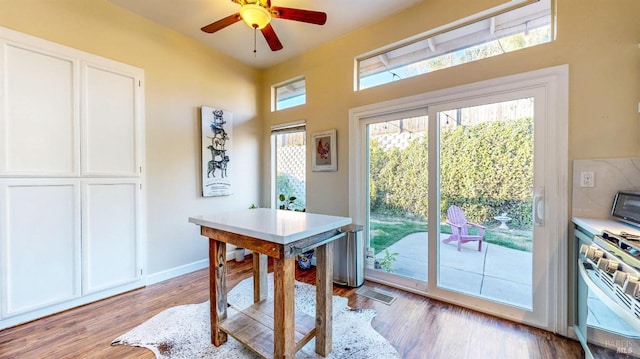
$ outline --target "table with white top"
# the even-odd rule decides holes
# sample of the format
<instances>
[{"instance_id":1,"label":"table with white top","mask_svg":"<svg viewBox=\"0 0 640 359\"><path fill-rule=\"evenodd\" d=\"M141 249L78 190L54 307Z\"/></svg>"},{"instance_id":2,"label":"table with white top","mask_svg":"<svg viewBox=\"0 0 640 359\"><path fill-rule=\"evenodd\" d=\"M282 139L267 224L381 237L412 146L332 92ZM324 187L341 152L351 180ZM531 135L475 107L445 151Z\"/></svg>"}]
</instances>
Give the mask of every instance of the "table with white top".
<instances>
[{"instance_id":1,"label":"table with white top","mask_svg":"<svg viewBox=\"0 0 640 359\"><path fill-rule=\"evenodd\" d=\"M202 235L209 238L211 325L211 341L216 347L225 344L228 334L251 349L262 357L293 358L296 352L315 336L316 352L324 357L332 351L332 309L333 241L346 235L339 229L351 223L351 218L300 212L266 209L260 208L190 217L189 222L200 225ZM226 262L226 243L253 251L254 305L227 319ZM316 249L316 318L295 311L295 259L297 254ZM274 298L267 297L267 256L274 259Z\"/></svg>"}]
</instances>

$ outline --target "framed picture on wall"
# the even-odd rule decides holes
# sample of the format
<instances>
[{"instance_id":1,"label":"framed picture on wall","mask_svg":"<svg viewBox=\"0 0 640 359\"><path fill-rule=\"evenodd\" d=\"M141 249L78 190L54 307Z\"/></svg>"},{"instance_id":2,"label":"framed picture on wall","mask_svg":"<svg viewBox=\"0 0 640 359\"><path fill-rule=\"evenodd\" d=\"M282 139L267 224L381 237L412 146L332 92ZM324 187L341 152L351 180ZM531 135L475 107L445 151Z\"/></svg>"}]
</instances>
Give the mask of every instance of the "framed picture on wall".
<instances>
[{"instance_id":1,"label":"framed picture on wall","mask_svg":"<svg viewBox=\"0 0 640 359\"><path fill-rule=\"evenodd\" d=\"M337 151L336 130L332 129L318 133L312 134L312 171L337 171Z\"/></svg>"},{"instance_id":2,"label":"framed picture on wall","mask_svg":"<svg viewBox=\"0 0 640 359\"><path fill-rule=\"evenodd\" d=\"M201 142L202 152L202 194L204 197L217 196L226 196L232 194L232 166L234 158L232 154L233 124L233 113L225 110L205 106L201 106L201 126L202 138Z\"/></svg>"}]
</instances>

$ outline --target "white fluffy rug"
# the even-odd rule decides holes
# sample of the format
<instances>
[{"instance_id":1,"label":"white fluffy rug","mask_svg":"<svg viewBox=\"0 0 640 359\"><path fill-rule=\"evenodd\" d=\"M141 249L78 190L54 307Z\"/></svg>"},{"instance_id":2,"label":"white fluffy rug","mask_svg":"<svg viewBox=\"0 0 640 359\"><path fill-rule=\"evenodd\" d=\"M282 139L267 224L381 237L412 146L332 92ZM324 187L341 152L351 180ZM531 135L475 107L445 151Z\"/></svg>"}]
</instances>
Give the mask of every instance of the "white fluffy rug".
<instances>
[{"instance_id":1,"label":"white fluffy rug","mask_svg":"<svg viewBox=\"0 0 640 359\"><path fill-rule=\"evenodd\" d=\"M162 312L113 341L111 345L130 345L144 347L152 351L158 359L217 358L258 358L255 354L230 336L224 345L216 347L210 343L210 326L209 301L198 304L177 306ZM346 297L333 296L333 350L327 358L400 358L399 354L391 344L371 327L371 320L377 315L373 309L352 309L348 307ZM245 308L253 304L253 286L252 277L241 282L228 293L228 302L234 305L228 308L228 315L231 316L238 312L233 307ZM296 309L315 318L315 286L296 281ZM315 339L313 339L298 352L295 358L323 358L315 353ZM269 273L269 295L273 296L273 276Z\"/></svg>"}]
</instances>

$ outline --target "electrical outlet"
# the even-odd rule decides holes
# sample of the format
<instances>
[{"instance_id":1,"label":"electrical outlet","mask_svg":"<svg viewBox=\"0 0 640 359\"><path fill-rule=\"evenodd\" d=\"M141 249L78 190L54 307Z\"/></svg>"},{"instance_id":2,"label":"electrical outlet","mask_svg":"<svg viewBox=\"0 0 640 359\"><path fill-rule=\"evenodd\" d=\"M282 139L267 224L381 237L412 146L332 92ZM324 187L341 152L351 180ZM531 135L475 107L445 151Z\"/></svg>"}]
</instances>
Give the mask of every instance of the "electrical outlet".
<instances>
[{"instance_id":1,"label":"electrical outlet","mask_svg":"<svg viewBox=\"0 0 640 359\"><path fill-rule=\"evenodd\" d=\"M580 175L580 187L586 188L589 187L594 187L595 185L595 177L594 172L581 172Z\"/></svg>"}]
</instances>

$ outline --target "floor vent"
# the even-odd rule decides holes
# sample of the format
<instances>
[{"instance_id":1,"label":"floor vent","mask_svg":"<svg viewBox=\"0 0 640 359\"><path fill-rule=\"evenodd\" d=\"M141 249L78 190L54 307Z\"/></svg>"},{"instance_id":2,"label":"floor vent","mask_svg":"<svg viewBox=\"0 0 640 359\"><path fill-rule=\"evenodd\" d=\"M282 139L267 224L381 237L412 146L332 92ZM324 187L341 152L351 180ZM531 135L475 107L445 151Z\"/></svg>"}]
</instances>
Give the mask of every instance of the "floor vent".
<instances>
[{"instance_id":1,"label":"floor vent","mask_svg":"<svg viewBox=\"0 0 640 359\"><path fill-rule=\"evenodd\" d=\"M391 305L397 298L378 289L371 288L366 286L362 286L355 292L358 294L375 300L383 303L387 305Z\"/></svg>"}]
</instances>

